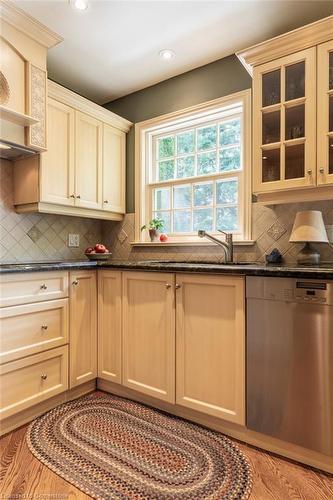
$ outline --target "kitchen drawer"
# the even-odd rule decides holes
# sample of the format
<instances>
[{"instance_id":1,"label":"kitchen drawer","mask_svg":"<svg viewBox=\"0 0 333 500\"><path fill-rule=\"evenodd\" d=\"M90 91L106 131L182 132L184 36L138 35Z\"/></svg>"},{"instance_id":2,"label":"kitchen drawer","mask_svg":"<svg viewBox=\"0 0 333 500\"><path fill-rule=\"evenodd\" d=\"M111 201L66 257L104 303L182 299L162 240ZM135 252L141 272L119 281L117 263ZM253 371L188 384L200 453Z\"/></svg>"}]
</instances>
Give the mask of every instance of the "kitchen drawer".
<instances>
[{"instance_id":1,"label":"kitchen drawer","mask_svg":"<svg viewBox=\"0 0 333 500\"><path fill-rule=\"evenodd\" d=\"M68 389L68 347L64 346L58 348L5 364L0 367L0 384L1 388L0 401L0 418L3 419L21 411Z\"/></svg>"},{"instance_id":2,"label":"kitchen drawer","mask_svg":"<svg viewBox=\"0 0 333 500\"><path fill-rule=\"evenodd\" d=\"M1 276L1 285L0 306L2 307L30 303L50 300L64 298L68 296L68 271L53 271L51 272L41 272L22 274L24 273L10 274Z\"/></svg>"},{"instance_id":3,"label":"kitchen drawer","mask_svg":"<svg viewBox=\"0 0 333 500\"><path fill-rule=\"evenodd\" d=\"M69 309L68 298L43 302L9 307L0 309L0 364L14 360L68 343L69 314L68 309Z\"/></svg>"}]
</instances>

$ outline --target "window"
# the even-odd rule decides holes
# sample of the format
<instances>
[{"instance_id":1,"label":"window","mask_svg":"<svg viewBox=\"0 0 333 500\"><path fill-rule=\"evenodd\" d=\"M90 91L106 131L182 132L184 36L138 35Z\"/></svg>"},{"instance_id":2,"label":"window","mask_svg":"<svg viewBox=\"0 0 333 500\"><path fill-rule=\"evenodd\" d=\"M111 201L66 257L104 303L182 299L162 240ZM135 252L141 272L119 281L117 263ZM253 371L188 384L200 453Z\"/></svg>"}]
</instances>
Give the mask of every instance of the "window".
<instances>
[{"instance_id":1,"label":"window","mask_svg":"<svg viewBox=\"0 0 333 500\"><path fill-rule=\"evenodd\" d=\"M232 232L237 240L249 240L250 174L250 146L249 111L250 94L246 91L180 112L136 125L139 156L137 158L137 180L140 184L137 193L142 195L136 201L137 226L141 226L152 218L161 218L164 223L164 230L169 236L169 242L194 242L198 240L197 233L200 228L217 235L219 230ZM145 238L145 234L141 236L137 231L137 239Z\"/></svg>"}]
</instances>

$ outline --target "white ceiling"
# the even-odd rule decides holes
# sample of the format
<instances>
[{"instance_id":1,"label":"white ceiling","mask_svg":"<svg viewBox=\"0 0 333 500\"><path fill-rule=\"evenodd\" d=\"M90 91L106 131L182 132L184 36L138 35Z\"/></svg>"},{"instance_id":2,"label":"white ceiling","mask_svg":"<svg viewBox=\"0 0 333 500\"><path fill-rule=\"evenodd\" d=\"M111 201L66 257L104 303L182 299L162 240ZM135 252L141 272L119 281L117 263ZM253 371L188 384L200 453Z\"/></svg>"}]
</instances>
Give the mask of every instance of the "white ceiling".
<instances>
[{"instance_id":1,"label":"white ceiling","mask_svg":"<svg viewBox=\"0 0 333 500\"><path fill-rule=\"evenodd\" d=\"M13 2L63 37L64 41L49 51L48 66L50 78L99 103L104 103L223 57L245 47L333 13L333 2L317 1L262 0L232 1L219 0L211 1L174 0L164 1L90 0L88 11L79 11L71 7L68 0L17 0ZM172 48L177 56L170 62L161 61L157 53L164 48Z\"/></svg>"}]
</instances>

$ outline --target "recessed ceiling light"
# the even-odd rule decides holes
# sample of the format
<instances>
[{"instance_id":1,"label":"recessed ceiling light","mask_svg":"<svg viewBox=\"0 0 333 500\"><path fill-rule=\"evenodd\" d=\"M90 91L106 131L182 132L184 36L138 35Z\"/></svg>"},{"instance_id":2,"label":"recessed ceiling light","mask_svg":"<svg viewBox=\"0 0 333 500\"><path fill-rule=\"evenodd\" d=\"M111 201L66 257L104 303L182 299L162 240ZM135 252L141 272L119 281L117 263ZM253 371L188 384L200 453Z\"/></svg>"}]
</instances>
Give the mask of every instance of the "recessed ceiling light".
<instances>
[{"instance_id":1,"label":"recessed ceiling light","mask_svg":"<svg viewBox=\"0 0 333 500\"><path fill-rule=\"evenodd\" d=\"M77 9L82 11L87 9L88 7L88 0L71 0L70 2L73 7Z\"/></svg>"},{"instance_id":2,"label":"recessed ceiling light","mask_svg":"<svg viewBox=\"0 0 333 500\"><path fill-rule=\"evenodd\" d=\"M169 61L175 58L175 54L176 55L174 51L170 49L162 49L159 53L160 58L166 61Z\"/></svg>"},{"instance_id":3,"label":"recessed ceiling light","mask_svg":"<svg viewBox=\"0 0 333 500\"><path fill-rule=\"evenodd\" d=\"M0 144L0 149L11 149L11 146L1 143Z\"/></svg>"}]
</instances>

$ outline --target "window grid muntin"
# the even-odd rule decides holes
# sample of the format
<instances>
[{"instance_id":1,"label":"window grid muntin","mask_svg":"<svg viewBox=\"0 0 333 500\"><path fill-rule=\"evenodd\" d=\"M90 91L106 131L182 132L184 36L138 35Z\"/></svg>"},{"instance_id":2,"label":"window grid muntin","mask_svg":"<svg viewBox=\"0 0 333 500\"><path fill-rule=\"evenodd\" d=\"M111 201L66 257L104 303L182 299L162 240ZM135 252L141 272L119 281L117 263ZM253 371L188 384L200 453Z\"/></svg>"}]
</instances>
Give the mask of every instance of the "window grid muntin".
<instances>
[{"instance_id":1,"label":"window grid muntin","mask_svg":"<svg viewBox=\"0 0 333 500\"><path fill-rule=\"evenodd\" d=\"M167 180L192 179L198 177L209 175L211 173L198 174L198 155L216 151L216 169L212 174L216 174L220 173L219 157L220 151L236 147L239 147L240 151L240 169L230 170L233 172L238 172L243 170L243 112L233 114L230 116L209 121L192 126L188 126L172 132L156 134L153 138L153 157L151 179L155 183L162 183L167 181L159 181L159 162L173 160L174 164L174 174L177 174L177 159L194 155L195 159L195 176L180 178L174 177ZM240 141L236 143L220 146L220 125L237 120L240 120ZM213 125L217 126L216 147L198 151L197 131L200 129L206 128ZM177 136L187 131L190 131L194 129L195 145L194 153L186 153L177 155ZM159 159L158 155L159 149L157 146L159 139L173 137L174 137L174 154L175 155ZM231 172L228 170L224 172Z\"/></svg>"}]
</instances>

